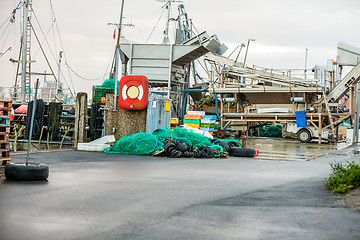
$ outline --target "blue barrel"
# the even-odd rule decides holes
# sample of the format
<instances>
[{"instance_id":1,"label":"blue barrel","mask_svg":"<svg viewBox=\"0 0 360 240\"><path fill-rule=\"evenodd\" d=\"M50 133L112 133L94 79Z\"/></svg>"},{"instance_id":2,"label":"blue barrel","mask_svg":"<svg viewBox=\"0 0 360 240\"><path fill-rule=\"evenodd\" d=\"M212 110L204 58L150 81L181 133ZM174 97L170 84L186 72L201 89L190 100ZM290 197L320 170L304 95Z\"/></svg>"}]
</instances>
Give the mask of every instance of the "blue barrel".
<instances>
[{"instance_id":1,"label":"blue barrel","mask_svg":"<svg viewBox=\"0 0 360 240\"><path fill-rule=\"evenodd\" d=\"M296 119L297 127L307 127L306 112L304 111L297 111L295 112L296 116Z\"/></svg>"}]
</instances>

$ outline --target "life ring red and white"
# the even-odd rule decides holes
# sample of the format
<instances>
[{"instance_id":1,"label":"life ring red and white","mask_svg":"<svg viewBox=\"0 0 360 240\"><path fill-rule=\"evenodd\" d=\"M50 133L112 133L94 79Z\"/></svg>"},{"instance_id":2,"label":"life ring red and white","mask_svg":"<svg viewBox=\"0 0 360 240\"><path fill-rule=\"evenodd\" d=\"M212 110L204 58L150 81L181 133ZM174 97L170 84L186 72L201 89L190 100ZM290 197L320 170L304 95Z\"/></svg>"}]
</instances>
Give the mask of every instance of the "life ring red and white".
<instances>
[{"instance_id":1,"label":"life ring red and white","mask_svg":"<svg viewBox=\"0 0 360 240\"><path fill-rule=\"evenodd\" d=\"M121 78L119 88L120 92L119 101L119 106L122 108L132 110L140 110L145 109L148 103L148 94L149 82L146 76L138 75L126 75Z\"/></svg>"}]
</instances>

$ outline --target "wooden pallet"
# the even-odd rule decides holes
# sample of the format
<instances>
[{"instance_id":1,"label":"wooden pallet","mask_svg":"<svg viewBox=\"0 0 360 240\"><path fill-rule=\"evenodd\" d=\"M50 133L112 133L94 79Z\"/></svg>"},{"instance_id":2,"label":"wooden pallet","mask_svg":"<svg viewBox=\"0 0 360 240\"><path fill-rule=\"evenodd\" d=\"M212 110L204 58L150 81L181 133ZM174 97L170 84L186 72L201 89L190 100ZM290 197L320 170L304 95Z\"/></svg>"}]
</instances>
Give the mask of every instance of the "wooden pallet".
<instances>
[{"instance_id":1,"label":"wooden pallet","mask_svg":"<svg viewBox=\"0 0 360 240\"><path fill-rule=\"evenodd\" d=\"M10 153L9 132L10 134L10 118L12 105L12 101L6 100L0 100L0 105L2 105L0 108L0 166L4 166L9 163L11 162Z\"/></svg>"},{"instance_id":2,"label":"wooden pallet","mask_svg":"<svg viewBox=\"0 0 360 240\"><path fill-rule=\"evenodd\" d=\"M3 133L9 134L10 132L10 126L4 126L6 125L2 126L0 124L0 132Z\"/></svg>"},{"instance_id":3,"label":"wooden pallet","mask_svg":"<svg viewBox=\"0 0 360 240\"><path fill-rule=\"evenodd\" d=\"M1 165L0 163L1 166L5 166L7 164L11 162L11 158L0 158L0 161Z\"/></svg>"}]
</instances>

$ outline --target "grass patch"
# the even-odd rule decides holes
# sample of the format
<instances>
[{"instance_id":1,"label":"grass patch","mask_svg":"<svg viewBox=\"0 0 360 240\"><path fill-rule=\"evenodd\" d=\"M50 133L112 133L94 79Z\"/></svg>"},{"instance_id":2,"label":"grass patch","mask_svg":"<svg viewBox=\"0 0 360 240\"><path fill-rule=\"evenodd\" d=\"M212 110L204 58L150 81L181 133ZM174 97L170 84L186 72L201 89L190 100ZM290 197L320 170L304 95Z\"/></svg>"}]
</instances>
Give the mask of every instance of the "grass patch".
<instances>
[{"instance_id":1,"label":"grass patch","mask_svg":"<svg viewBox=\"0 0 360 240\"><path fill-rule=\"evenodd\" d=\"M345 163L331 163L330 165L332 169L332 173L330 174L328 178L325 178L325 185L331 190L336 193L345 193L360 186L360 163L357 163L354 161Z\"/></svg>"}]
</instances>

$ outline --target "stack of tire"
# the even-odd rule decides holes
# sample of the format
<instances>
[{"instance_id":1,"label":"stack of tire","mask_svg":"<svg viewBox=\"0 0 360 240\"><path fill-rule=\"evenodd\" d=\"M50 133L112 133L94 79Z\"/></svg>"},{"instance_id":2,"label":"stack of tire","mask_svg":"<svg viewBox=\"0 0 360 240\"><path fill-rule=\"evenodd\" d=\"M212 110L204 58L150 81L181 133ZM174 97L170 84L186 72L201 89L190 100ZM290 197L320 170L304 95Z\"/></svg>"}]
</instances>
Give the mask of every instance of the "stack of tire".
<instances>
[{"instance_id":1,"label":"stack of tire","mask_svg":"<svg viewBox=\"0 0 360 240\"><path fill-rule=\"evenodd\" d=\"M214 138L213 143L221 146L228 152L230 156L243 157L255 157L257 154L258 152L259 151L251 148L244 148L240 147L238 143L235 141L225 142Z\"/></svg>"},{"instance_id":2,"label":"stack of tire","mask_svg":"<svg viewBox=\"0 0 360 240\"><path fill-rule=\"evenodd\" d=\"M193 157L198 158L210 158L214 157L214 152L212 148L205 146L195 147L184 142L183 142L175 140L166 139L164 143L164 150L166 155L170 157L175 158L185 157L189 158Z\"/></svg>"}]
</instances>

